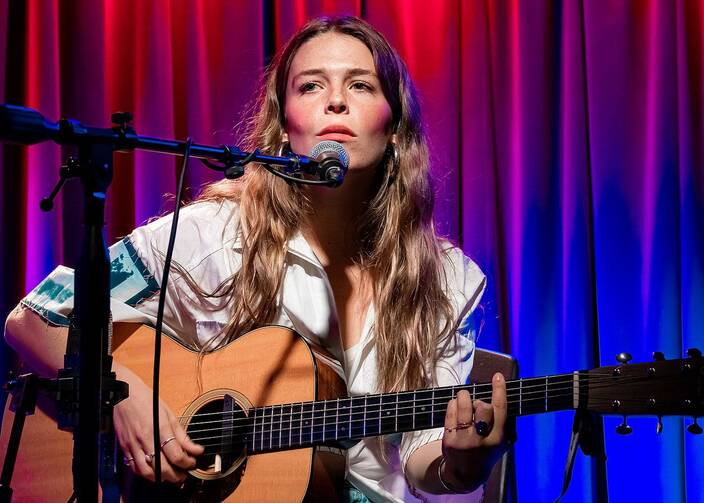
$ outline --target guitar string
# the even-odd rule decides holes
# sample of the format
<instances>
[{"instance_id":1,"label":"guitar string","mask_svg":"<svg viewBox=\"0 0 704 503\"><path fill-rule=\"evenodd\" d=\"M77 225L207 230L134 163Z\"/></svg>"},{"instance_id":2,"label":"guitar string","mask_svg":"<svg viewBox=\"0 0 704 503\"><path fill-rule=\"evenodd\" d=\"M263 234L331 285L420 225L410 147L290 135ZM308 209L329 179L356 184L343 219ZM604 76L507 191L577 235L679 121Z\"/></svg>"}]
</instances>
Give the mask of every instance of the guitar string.
<instances>
[{"instance_id":1,"label":"guitar string","mask_svg":"<svg viewBox=\"0 0 704 503\"><path fill-rule=\"evenodd\" d=\"M446 392L460 388L469 390L474 386L481 388L491 387L491 383L477 383L475 384L460 384L435 388L430 388L413 391L404 391L395 393L358 395L351 397L342 397L339 399L357 399L366 397L368 399L381 398L385 396L396 396L401 397L405 395L411 395L419 393ZM546 377L531 378L512 380L507 382L507 392L520 389L524 391L534 389L540 389L544 390L545 386ZM574 374L559 374L552 376L548 376L550 385L563 384L569 383L571 386L574 382ZM613 374L597 374L598 379L591 378L591 381L597 382L610 381L614 378ZM289 404L279 404L262 406L262 408L284 405L303 405L317 403L322 403L324 400L316 401L296 402ZM578 380L580 383L589 384L590 380L590 376L581 376ZM197 414L200 417L210 415L224 414L222 411L216 412ZM620 377L620 382L627 378L643 379L642 377L635 376L631 377ZM178 419L189 419L195 416L183 415L185 416L177 416ZM541 381L537 384L526 384L534 381ZM489 389L485 394L492 395ZM486 392L480 389L481 394ZM479 393L474 399L478 399ZM522 387L519 383L523 383Z\"/></svg>"},{"instance_id":2,"label":"guitar string","mask_svg":"<svg viewBox=\"0 0 704 503\"><path fill-rule=\"evenodd\" d=\"M324 414L316 417L335 417L335 414L359 414L372 408L386 409L397 408L403 408L428 406L434 403L447 404L454 396L434 396L405 400L360 404L341 407L338 401L334 399L315 402L307 402L298 404L278 404L256 408L262 412L261 418L271 418L282 417L297 414ZM199 421L189 423L193 425L202 426L210 424L220 424L226 415L231 415L237 411L229 412L220 411L212 413L196 414L191 418L200 418L206 416L217 416L221 418L211 421ZM535 399L544 400L544 387L542 391L538 390L520 393L512 392L507 392L507 406L519 402L508 399L523 396L524 401L530 399L531 395L541 395ZM245 417L235 417L227 420L233 422L251 422L252 415ZM474 399L485 399L491 396L491 392L477 392ZM557 384L550 387L550 392L561 391L567 388L563 386L559 388ZM319 407L302 410L305 405L317 403ZM326 403L334 406L329 408L320 409L320 405ZM189 433L196 433L209 430L189 430ZM274 408L287 409L286 411L273 412ZM560 395L550 395L557 397L562 397L570 395L564 393ZM350 398L340 398L343 400L352 402ZM363 400L364 396L359 396L354 398ZM568 387L573 390L573 384ZM445 391L451 391L448 387Z\"/></svg>"},{"instance_id":3,"label":"guitar string","mask_svg":"<svg viewBox=\"0 0 704 503\"><path fill-rule=\"evenodd\" d=\"M372 395L358 395L354 397L343 397L336 399L268 405L255 408L264 412L275 407L296 408L316 404L335 404L343 400L355 401L366 399L366 401L380 399L379 405L390 405L410 403L420 403L424 401L439 400L443 399L450 400L449 396L436 396L440 393L454 392L458 389L472 390L473 384L435 388L436 397L412 398L414 394L426 394L433 393L432 389L417 390L417 392L409 391L383 395L378 394ZM621 377L617 382L613 382L613 375L597 379L588 379L584 377L577 381L580 390L591 385L592 389L601 389L612 386L618 386L643 379L639 377ZM507 390L507 397L524 396L528 397L532 394L540 394L542 399L546 391L545 378L541 384L520 387L512 386ZM572 375L569 375L569 380L549 381L547 387L550 393L563 390L569 391L566 395L551 395L552 398L560 398L568 395L574 390L575 382ZM480 389L472 399L477 400L485 399L491 397L492 393L491 389L486 389L491 384L481 383L475 386L485 389ZM211 416L223 416L233 412L216 411L218 412L198 413L188 416L179 416L179 419L190 419ZM363 409L378 404L367 404L349 405L348 409ZM411 398L391 402L381 403L381 397ZM236 421L249 419L247 418L232 418ZM662 381L667 376L656 378ZM208 424L204 421L199 421L198 424ZM511 384L518 383L520 381L511 381Z\"/></svg>"},{"instance_id":4,"label":"guitar string","mask_svg":"<svg viewBox=\"0 0 704 503\"><path fill-rule=\"evenodd\" d=\"M341 412L345 414L358 414L376 407L383 410L396 408L397 402L382 402L362 404L340 408L338 400L331 400L293 404L279 404L260 407L256 409L262 412L260 417L269 421L268 422L295 414L322 414L314 417L329 417L328 412L333 417ZM575 390L574 382L563 382L550 385L546 391L544 386L534 391L512 390L507 393L507 406L522 402L526 403L530 400L545 400L545 392L549 393L548 399L559 399L571 396ZM420 398L398 401L398 408L409 408L432 402L447 403L452 397L437 396L433 397ZM207 416L218 416L222 418L238 411L228 412L219 411L213 413L195 414L192 418L199 418ZM236 417L227 420L231 422L244 422L251 423L252 419L251 415L246 417ZM325 409L313 408L302 410L304 404L324 404ZM213 421L200 421L190 424L200 426L211 424L220 424L220 420ZM485 399L491 397L491 391L477 393L475 399ZM591 386L592 390L604 389L616 384ZM208 430L190 430L195 433ZM622 379L619 384L624 384L626 380ZM328 411L326 404L332 405ZM340 401L345 400L351 400L343 397ZM584 388L581 384L580 391ZM451 388L445 388L448 392ZM535 399L531 397L537 395ZM517 398L520 400L510 400ZM276 407L279 411L275 412Z\"/></svg>"},{"instance_id":5,"label":"guitar string","mask_svg":"<svg viewBox=\"0 0 704 503\"><path fill-rule=\"evenodd\" d=\"M287 443L285 435L289 434L289 446L308 443L305 437L310 437L320 442L336 440L334 432L338 430L339 424L335 425L335 431L329 431L333 423L307 425L294 422L288 424L284 422L279 425L283 428L268 429L260 435L248 438L248 435L253 433L250 428L244 431L240 428L231 428L230 433L242 441L246 441L254 446L268 444L269 448L282 446ZM383 434L382 430L378 430L373 434L366 433L367 425L376 423L378 421L382 424L387 424L388 421L396 421L396 416L392 416L385 419L384 423L380 422L385 418L374 418L371 423L368 418L366 422L358 419L345 418L342 422L343 426L347 424L352 428L337 434L338 439L352 439ZM222 440L222 434L212 437L203 437L198 441L207 447L221 446L221 441L214 444L204 443L208 440ZM426 426L409 428L409 430L420 429L426 429L443 426L439 420L436 425L431 415L431 423ZM611 400L598 400L593 402L597 407L611 404ZM386 433L404 430L408 425L399 427L395 423L395 428ZM361 423L363 434L354 433ZM263 429L275 425L267 423L262 425ZM659 415L654 410L650 415L654 416ZM618 412L613 412L608 415L620 415ZM412 414L405 414L398 417L408 417ZM279 436L278 442L275 436L276 432ZM212 429L216 432L224 429ZM284 433L283 439L280 434ZM318 439L320 435L324 436Z\"/></svg>"},{"instance_id":6,"label":"guitar string","mask_svg":"<svg viewBox=\"0 0 704 503\"><path fill-rule=\"evenodd\" d=\"M525 390L533 387L544 387L546 378L552 380L549 382L555 382L560 383L569 381L571 384L575 378L574 373L558 374L547 376L517 379L507 381L507 387L510 385L519 385L520 382L525 384L521 388ZM360 398L365 396L369 398L398 395L437 391L446 391L460 387L464 389L471 388L475 384L458 384L451 386L446 386L416 390L387 393L362 395L358 395L354 397L341 397L344 398ZM588 374L579 375L579 381L588 381L593 375L604 380L611 379L615 376L611 373ZM476 387L485 386L491 386L491 383L476 383ZM540 384L526 386L525 383L537 382L540 381ZM312 401L307 402L296 402L293 404L298 404L315 403ZM189 418L193 416L177 416L178 419ZM624 376L619 379L632 378L629 376ZM643 376L632 376L642 380ZM565 377L565 381L556 380ZM215 414L219 414L217 413L207 413L202 415Z\"/></svg>"},{"instance_id":7,"label":"guitar string","mask_svg":"<svg viewBox=\"0 0 704 503\"><path fill-rule=\"evenodd\" d=\"M398 413L386 416L376 416L377 410L371 411L376 417L363 419L351 417L354 415L346 412L337 416L317 416L313 415L305 416L295 414L279 416L279 419L269 417L265 418L257 425L267 430L263 434L275 433L279 431L287 431L302 428L321 428L336 425L341 426L362 424L377 421L386 421L404 418L424 416L432 417L434 414L445 413L445 407L439 407L437 411ZM205 437L195 436L194 433L205 434L215 432L221 432L254 433L252 422L230 426L223 426L195 431L188 431L189 435L193 441L201 441L219 437ZM643 400L631 399L620 400L622 406L636 403L643 403ZM598 399L591 402L595 405L613 404L610 399ZM543 398L524 399L524 403L543 402ZM618 410L608 414L620 415ZM658 415L655 410L649 415ZM436 404L440 406L446 404ZM281 428L273 428L276 426Z\"/></svg>"},{"instance_id":8,"label":"guitar string","mask_svg":"<svg viewBox=\"0 0 704 503\"><path fill-rule=\"evenodd\" d=\"M333 423L305 427L307 431L298 433L288 440L279 436L278 440L271 434L293 432L299 429L298 425L292 428L268 429L265 436L254 438L246 438L246 434L252 432L246 431L242 434L233 433L232 436L253 445L255 452L285 448L293 448L339 440L353 440L387 434L379 432L369 434L351 434L352 427L336 439L334 433L327 428L333 426ZM206 448L222 446L221 442L211 443L203 442L209 440L223 440L222 435L201 438L199 444ZM363 432L366 432L365 425L369 423L369 418L366 422L361 420L345 421L356 425L362 424ZM436 426L430 425L418 429L429 429L443 426L443 423ZM596 404L610 404L611 400L595 401ZM232 449L224 449L218 453L224 454L233 451ZM407 417L412 414L398 415L398 417ZM385 420L384 418L374 418L373 421ZM396 416L390 416L387 420L394 420ZM257 449L258 444L262 444L262 448ZM392 432L399 432L400 428ZM214 429L210 431L219 431L219 429Z\"/></svg>"},{"instance_id":9,"label":"guitar string","mask_svg":"<svg viewBox=\"0 0 704 503\"><path fill-rule=\"evenodd\" d=\"M284 413L262 416L262 427L273 426L275 422L279 425L286 423L290 424L295 421L322 420L324 424L329 420L336 418L339 424L341 414L343 418L342 423L348 423L351 425L354 423L359 423L361 419L353 419L352 414L359 414L359 412L352 412L348 410L332 410L328 411L316 410L305 411L310 417L304 418L303 415L304 411L289 411ZM252 431L252 417L234 418L234 420L240 419L247 422L245 424L198 430L189 430L189 434L195 439L192 434L199 433L207 433L217 431L235 431L244 429L246 433ZM379 407L378 413L384 412L383 405L391 406L385 410L389 413L391 408L398 409L406 409L415 408L415 405L404 405L415 403L412 401L405 401L403 406L397 408L395 403L377 404L373 404L373 407ZM532 398L525 398L521 401L528 406L533 402L543 402L545 399L544 395ZM424 412L412 412L408 414L395 414L386 418L386 420L405 417L416 416ZM436 401L443 401L437 405L445 406L450 399L447 397L436 397ZM279 431L289 431L293 427L289 427L278 430L274 429L268 429L267 433L275 433ZM644 400L632 399L622 399L622 403L641 402ZM570 396L572 392L551 397L554 398L562 398ZM611 399L600 399L598 403L612 403ZM384 416L374 417L373 421L384 420ZM518 401L508 401L508 406L515 405ZM210 438L221 438L219 437L204 437L197 440L207 440ZM335 412L335 415L328 415L324 412ZM205 422L194 423L199 426L205 424ZM298 427L310 427L303 423ZM315 415L323 411L323 415ZM323 427L326 425L323 424L316 427ZM444 408L437 412L444 412ZM376 414L378 410L371 411ZM222 414L232 414L230 413L219 413ZM331 422L327 424L332 426ZM277 405L275 407L282 407Z\"/></svg>"}]
</instances>

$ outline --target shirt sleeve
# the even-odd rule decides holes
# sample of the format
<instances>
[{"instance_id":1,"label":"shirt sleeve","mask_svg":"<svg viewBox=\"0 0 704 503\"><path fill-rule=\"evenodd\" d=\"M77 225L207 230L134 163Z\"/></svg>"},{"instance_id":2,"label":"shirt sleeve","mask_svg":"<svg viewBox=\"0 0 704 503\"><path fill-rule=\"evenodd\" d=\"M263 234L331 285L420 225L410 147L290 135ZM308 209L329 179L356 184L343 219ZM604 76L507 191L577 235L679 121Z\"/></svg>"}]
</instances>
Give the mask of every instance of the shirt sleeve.
<instances>
[{"instance_id":1,"label":"shirt sleeve","mask_svg":"<svg viewBox=\"0 0 704 503\"><path fill-rule=\"evenodd\" d=\"M209 292L234 273L238 266L230 252L235 243L236 229L226 225L233 220L232 207L210 202L191 205L181 210L164 312L164 332L191 347L198 347L198 322L212 317L213 312L225 317L222 311L224 300L204 299L200 291ZM172 218L171 214L137 228L130 235L109 247L111 311L113 322L136 322L155 325L164 263L170 233ZM68 327L69 317L74 305L74 270L60 265L20 302L54 325Z\"/></svg>"},{"instance_id":2,"label":"shirt sleeve","mask_svg":"<svg viewBox=\"0 0 704 503\"><path fill-rule=\"evenodd\" d=\"M462 254L460 250L454 248L448 252L448 263L446 267L450 298L453 303L458 321L457 328L448 343L444 345L442 354L438 361L435 369L436 383L438 387L468 383L474 359L476 332L473 314L483 294L486 284L486 277L473 261ZM404 433L400 446L401 465L404 469L409 458L415 450L430 442L441 439L445 429L440 427L434 429Z\"/></svg>"}]
</instances>

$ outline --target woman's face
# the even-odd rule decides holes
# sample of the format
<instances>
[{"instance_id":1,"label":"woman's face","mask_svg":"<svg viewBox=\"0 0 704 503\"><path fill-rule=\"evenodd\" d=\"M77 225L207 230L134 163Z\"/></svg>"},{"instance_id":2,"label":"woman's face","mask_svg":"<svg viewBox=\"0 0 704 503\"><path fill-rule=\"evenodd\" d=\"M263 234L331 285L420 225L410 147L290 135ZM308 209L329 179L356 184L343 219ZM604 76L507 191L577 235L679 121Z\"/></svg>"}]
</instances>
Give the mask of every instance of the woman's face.
<instances>
[{"instance_id":1,"label":"woman's face","mask_svg":"<svg viewBox=\"0 0 704 503\"><path fill-rule=\"evenodd\" d=\"M354 37L337 33L325 33L312 38L301 46L292 60L287 83L284 109L286 122L285 127L293 151L304 155L309 153L316 144L324 140L332 140L342 143L350 158L350 170L375 168L381 162L391 135L392 112L380 86L371 52L363 43Z\"/></svg>"}]
</instances>

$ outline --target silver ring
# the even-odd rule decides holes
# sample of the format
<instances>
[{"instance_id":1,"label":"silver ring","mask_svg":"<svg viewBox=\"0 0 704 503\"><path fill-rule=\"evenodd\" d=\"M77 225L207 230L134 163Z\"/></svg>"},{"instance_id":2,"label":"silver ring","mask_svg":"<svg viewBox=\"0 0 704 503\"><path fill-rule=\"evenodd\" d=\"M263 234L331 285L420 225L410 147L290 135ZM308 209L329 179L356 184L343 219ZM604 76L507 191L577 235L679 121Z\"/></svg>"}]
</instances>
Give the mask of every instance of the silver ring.
<instances>
[{"instance_id":1,"label":"silver ring","mask_svg":"<svg viewBox=\"0 0 704 503\"><path fill-rule=\"evenodd\" d=\"M160 444L160 448L163 449L165 445L172 441L176 439L175 435L167 439Z\"/></svg>"},{"instance_id":2,"label":"silver ring","mask_svg":"<svg viewBox=\"0 0 704 503\"><path fill-rule=\"evenodd\" d=\"M123 456L123 462L125 466L129 466L134 460L134 457Z\"/></svg>"},{"instance_id":3,"label":"silver ring","mask_svg":"<svg viewBox=\"0 0 704 503\"><path fill-rule=\"evenodd\" d=\"M145 459L147 463L151 465L155 455L155 453L150 453L152 454L145 454Z\"/></svg>"}]
</instances>

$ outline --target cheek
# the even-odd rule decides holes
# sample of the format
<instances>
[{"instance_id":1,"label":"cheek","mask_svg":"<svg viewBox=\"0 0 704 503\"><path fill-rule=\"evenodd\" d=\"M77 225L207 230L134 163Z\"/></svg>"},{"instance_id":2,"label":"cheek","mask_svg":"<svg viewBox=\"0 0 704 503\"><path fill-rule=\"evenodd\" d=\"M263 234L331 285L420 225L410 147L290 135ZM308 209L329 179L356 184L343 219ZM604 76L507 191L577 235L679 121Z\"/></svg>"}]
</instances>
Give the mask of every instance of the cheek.
<instances>
[{"instance_id":1,"label":"cheek","mask_svg":"<svg viewBox=\"0 0 704 503\"><path fill-rule=\"evenodd\" d=\"M383 134L389 131L391 125L392 115L390 107L386 102L375 105L369 109L362 115L364 123L366 121L366 129L373 134Z\"/></svg>"},{"instance_id":2,"label":"cheek","mask_svg":"<svg viewBox=\"0 0 704 503\"><path fill-rule=\"evenodd\" d=\"M289 134L306 133L313 129L313 125L312 114L310 112L310 106L304 106L303 104L295 102L285 105L286 129Z\"/></svg>"}]
</instances>

